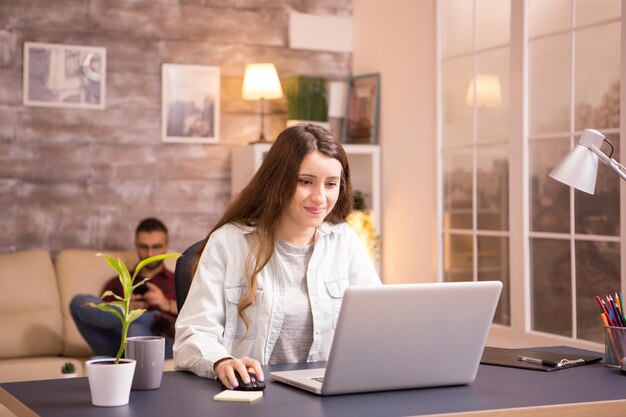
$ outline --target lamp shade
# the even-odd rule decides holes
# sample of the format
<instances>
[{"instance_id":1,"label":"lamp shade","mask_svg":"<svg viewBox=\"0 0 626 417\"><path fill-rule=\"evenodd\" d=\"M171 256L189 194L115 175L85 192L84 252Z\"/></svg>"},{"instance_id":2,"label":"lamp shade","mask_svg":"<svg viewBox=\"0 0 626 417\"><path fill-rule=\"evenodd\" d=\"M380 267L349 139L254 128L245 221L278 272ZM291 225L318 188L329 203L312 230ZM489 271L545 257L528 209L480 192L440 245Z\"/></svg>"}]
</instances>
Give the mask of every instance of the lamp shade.
<instances>
[{"instance_id":1,"label":"lamp shade","mask_svg":"<svg viewBox=\"0 0 626 417\"><path fill-rule=\"evenodd\" d=\"M571 187L590 194L594 194L596 182L598 163L598 156L594 154L591 150L579 144L577 144L555 168L550 172L549 176Z\"/></svg>"},{"instance_id":2,"label":"lamp shade","mask_svg":"<svg viewBox=\"0 0 626 417\"><path fill-rule=\"evenodd\" d=\"M598 131L591 129L586 129L583 133L578 143L561 161L550 173L549 176L571 187L590 194L594 194L596 182L599 156L589 148L592 146L599 149L603 142L605 137Z\"/></svg>"},{"instance_id":3,"label":"lamp shade","mask_svg":"<svg viewBox=\"0 0 626 417\"><path fill-rule=\"evenodd\" d=\"M502 97L500 81L498 76L493 74L477 74L475 78L471 80L466 93L466 104L469 106L473 106L475 97L476 100L476 105L479 107L496 108L500 106L502 101Z\"/></svg>"},{"instance_id":4,"label":"lamp shade","mask_svg":"<svg viewBox=\"0 0 626 417\"><path fill-rule=\"evenodd\" d=\"M242 98L246 100L272 99L276 99L283 96L283 92L275 66L271 63L255 63L246 65L244 76L242 91Z\"/></svg>"}]
</instances>

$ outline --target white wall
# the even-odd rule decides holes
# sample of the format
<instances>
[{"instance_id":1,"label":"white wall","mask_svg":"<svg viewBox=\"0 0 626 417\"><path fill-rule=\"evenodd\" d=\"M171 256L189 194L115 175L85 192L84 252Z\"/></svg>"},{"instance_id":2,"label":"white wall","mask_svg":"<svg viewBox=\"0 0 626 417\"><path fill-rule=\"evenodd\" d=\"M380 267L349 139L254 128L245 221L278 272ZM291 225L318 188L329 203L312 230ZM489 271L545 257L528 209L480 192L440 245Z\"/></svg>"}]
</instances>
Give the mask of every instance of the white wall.
<instances>
[{"instance_id":1,"label":"white wall","mask_svg":"<svg viewBox=\"0 0 626 417\"><path fill-rule=\"evenodd\" d=\"M381 72L381 107L379 133L382 155L382 197L383 217L382 280L387 283L416 282L432 281L436 279L437 257L436 232L436 0L353 0L353 74Z\"/></svg>"}]
</instances>

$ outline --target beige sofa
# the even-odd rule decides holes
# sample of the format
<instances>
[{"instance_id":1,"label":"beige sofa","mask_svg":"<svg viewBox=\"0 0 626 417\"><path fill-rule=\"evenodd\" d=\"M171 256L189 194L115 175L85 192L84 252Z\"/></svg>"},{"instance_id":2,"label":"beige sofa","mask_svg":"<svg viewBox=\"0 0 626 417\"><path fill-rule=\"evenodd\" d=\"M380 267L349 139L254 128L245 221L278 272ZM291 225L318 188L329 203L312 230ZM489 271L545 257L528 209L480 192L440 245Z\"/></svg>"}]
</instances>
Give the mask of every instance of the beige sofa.
<instances>
[{"instance_id":1,"label":"beige sofa","mask_svg":"<svg viewBox=\"0 0 626 417\"><path fill-rule=\"evenodd\" d=\"M68 308L71 298L76 294L83 293L100 294L106 281L115 274L103 257L96 257L97 250L61 250L54 263L46 250L34 249L0 255L0 327L2 335L0 346L0 382L61 378L61 367L67 361L74 362L79 376L85 375L84 363L93 353L75 327ZM138 261L135 252L106 252L111 255L118 256L130 267ZM168 259L165 264L173 271L176 259ZM167 360L165 370L173 370L173 360Z\"/></svg>"}]
</instances>

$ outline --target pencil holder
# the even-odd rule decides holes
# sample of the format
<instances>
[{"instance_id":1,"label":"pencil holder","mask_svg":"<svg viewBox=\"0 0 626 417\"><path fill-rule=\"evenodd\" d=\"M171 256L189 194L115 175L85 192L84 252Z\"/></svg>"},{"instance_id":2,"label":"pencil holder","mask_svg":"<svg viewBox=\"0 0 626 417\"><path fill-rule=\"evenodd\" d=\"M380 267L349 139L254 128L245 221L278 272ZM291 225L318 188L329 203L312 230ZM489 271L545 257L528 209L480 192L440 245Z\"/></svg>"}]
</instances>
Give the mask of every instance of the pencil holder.
<instances>
[{"instance_id":1,"label":"pencil holder","mask_svg":"<svg viewBox=\"0 0 626 417\"><path fill-rule=\"evenodd\" d=\"M621 367L622 358L626 357L626 328L622 327L604 326L605 336L605 365L612 367Z\"/></svg>"}]
</instances>

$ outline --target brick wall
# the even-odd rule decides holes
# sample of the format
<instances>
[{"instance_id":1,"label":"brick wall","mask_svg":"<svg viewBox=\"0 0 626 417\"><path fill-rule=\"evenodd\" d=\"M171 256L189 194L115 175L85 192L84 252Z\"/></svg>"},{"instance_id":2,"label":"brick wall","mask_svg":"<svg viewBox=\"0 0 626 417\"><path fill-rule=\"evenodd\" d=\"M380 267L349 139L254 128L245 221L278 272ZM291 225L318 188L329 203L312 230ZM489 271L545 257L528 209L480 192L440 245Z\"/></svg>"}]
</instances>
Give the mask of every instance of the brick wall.
<instances>
[{"instance_id":1,"label":"brick wall","mask_svg":"<svg viewBox=\"0 0 626 417\"><path fill-rule=\"evenodd\" d=\"M258 103L241 100L240 95L244 66L252 62L274 62L281 77L295 74L320 75L332 80L345 78L350 72L350 54L290 49L288 43L288 14L290 10L307 13L347 16L353 12L351 0L1 0L0 5L0 253L41 246L55 254L63 248L132 249L133 231L138 221L145 216L158 216L170 227L172 248L181 251L204 235L219 217L229 199L230 148L257 139L259 128ZM22 106L23 45L25 41L98 46L107 48L106 108L101 110ZM173 63L219 66L221 71L220 143L216 145L162 143L160 135L161 63ZM275 138L286 122L286 102L281 99L269 102L269 114L266 118L266 134Z\"/></svg>"}]
</instances>

